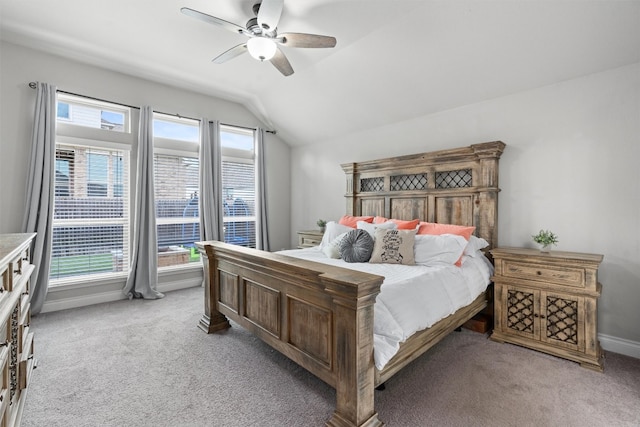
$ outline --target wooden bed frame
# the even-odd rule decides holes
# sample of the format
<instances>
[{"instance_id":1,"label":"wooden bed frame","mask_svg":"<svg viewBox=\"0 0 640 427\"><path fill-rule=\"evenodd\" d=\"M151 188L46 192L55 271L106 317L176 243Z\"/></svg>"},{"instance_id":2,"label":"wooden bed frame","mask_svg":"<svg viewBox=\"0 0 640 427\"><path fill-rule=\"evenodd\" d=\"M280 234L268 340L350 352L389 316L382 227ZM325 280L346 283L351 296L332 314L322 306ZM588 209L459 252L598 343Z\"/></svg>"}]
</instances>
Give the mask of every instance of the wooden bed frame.
<instances>
[{"instance_id":1,"label":"wooden bed frame","mask_svg":"<svg viewBox=\"0 0 640 427\"><path fill-rule=\"evenodd\" d=\"M253 249L213 241L197 243L205 265L205 312L198 326L208 334L231 327L228 319L233 320L336 389L336 410L327 422L327 426L383 426L374 408L374 389L487 306L487 297L483 294L467 306L407 340L383 370L376 370L373 359L373 308L383 277ZM498 162L506 144L496 141L455 149L341 165L346 174L346 215L375 215L399 219L420 219L424 221L476 226L476 235L488 241L491 248L497 245Z\"/></svg>"}]
</instances>

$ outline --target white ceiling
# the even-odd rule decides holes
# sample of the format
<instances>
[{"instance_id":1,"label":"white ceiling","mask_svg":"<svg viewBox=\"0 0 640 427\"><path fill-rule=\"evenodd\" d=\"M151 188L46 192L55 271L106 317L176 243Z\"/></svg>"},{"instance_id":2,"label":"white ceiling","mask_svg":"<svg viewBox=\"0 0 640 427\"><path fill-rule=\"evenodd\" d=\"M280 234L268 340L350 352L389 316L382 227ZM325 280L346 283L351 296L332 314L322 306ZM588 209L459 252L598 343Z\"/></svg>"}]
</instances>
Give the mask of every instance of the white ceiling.
<instances>
[{"instance_id":1,"label":"white ceiling","mask_svg":"<svg viewBox=\"0 0 640 427\"><path fill-rule=\"evenodd\" d=\"M338 44L334 49L305 49L283 48L296 73L285 78L269 63L260 63L246 54L221 65L211 63L211 59L247 38L180 14L183 5L243 26L252 15L253 0L113 0L106 2L82 0L0 0L1 35L4 40L45 50L96 65L175 85L244 104L291 146L315 143L361 130L381 126L629 64L640 61L640 1L518 0L286 0L278 32L302 32L335 36Z\"/></svg>"}]
</instances>

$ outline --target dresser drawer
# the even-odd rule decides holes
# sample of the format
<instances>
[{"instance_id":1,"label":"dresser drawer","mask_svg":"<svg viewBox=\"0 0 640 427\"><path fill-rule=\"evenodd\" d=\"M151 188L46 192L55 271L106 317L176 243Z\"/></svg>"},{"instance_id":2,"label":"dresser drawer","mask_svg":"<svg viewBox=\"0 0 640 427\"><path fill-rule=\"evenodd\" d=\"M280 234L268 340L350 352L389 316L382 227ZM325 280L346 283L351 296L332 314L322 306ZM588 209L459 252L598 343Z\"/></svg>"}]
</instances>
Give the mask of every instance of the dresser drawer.
<instances>
[{"instance_id":1,"label":"dresser drawer","mask_svg":"<svg viewBox=\"0 0 640 427\"><path fill-rule=\"evenodd\" d=\"M568 267L559 267L513 261L509 260L503 260L503 276L508 277L519 278L529 280L533 280L562 285L581 288L585 288L585 278L584 269Z\"/></svg>"},{"instance_id":2,"label":"dresser drawer","mask_svg":"<svg viewBox=\"0 0 640 427\"><path fill-rule=\"evenodd\" d=\"M25 268L30 265L29 260L29 249L25 248L8 264L9 276L9 281L7 290L12 291L15 284L17 284L20 279L25 272Z\"/></svg>"},{"instance_id":3,"label":"dresser drawer","mask_svg":"<svg viewBox=\"0 0 640 427\"><path fill-rule=\"evenodd\" d=\"M34 364L33 355L33 333L30 333L27 328L26 332L26 337L23 342L24 347L20 355L18 375L18 385L20 390L27 389L30 378L31 372L33 368Z\"/></svg>"},{"instance_id":4,"label":"dresser drawer","mask_svg":"<svg viewBox=\"0 0 640 427\"><path fill-rule=\"evenodd\" d=\"M8 425L8 416L7 409L9 405L9 392L8 388L2 388L0 391L0 425L3 426Z\"/></svg>"},{"instance_id":5,"label":"dresser drawer","mask_svg":"<svg viewBox=\"0 0 640 427\"><path fill-rule=\"evenodd\" d=\"M10 378L9 367L10 345L7 336L7 324L5 323L1 325L0 340L0 411L6 418L6 410L10 402ZM7 424L0 423L3 426Z\"/></svg>"},{"instance_id":6,"label":"dresser drawer","mask_svg":"<svg viewBox=\"0 0 640 427\"><path fill-rule=\"evenodd\" d=\"M0 294L4 294L4 293L9 291L12 278L12 272L8 265L4 265L0 270L2 281L0 285Z\"/></svg>"}]
</instances>

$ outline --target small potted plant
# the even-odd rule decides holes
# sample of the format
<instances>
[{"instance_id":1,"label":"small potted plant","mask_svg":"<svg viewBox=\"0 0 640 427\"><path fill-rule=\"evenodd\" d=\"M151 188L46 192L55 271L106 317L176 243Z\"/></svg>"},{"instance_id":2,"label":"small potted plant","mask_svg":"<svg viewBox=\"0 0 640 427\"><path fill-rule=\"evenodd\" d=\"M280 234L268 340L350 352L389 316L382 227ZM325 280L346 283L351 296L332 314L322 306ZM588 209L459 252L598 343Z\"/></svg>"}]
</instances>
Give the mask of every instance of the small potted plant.
<instances>
[{"instance_id":1,"label":"small potted plant","mask_svg":"<svg viewBox=\"0 0 640 427\"><path fill-rule=\"evenodd\" d=\"M540 245L541 252L549 252L551 245L555 245L558 243L558 239L556 235L552 232L548 230L540 230L537 234L532 236L534 242Z\"/></svg>"},{"instance_id":2,"label":"small potted plant","mask_svg":"<svg viewBox=\"0 0 640 427\"><path fill-rule=\"evenodd\" d=\"M325 220L321 219L320 218L317 222L318 227L319 225L320 231L324 233L327 222Z\"/></svg>"}]
</instances>

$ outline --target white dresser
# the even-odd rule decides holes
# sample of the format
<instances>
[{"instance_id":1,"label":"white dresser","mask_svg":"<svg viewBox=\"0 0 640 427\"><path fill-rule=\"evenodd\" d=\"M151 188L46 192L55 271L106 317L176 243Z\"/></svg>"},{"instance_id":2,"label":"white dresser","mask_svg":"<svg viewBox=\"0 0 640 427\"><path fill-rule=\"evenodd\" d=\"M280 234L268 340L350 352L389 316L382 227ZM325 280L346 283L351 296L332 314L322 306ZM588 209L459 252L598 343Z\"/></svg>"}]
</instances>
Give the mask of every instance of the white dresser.
<instances>
[{"instance_id":1,"label":"white dresser","mask_svg":"<svg viewBox=\"0 0 640 427\"><path fill-rule=\"evenodd\" d=\"M2 284L0 288L0 371L1 375L0 386L0 426L19 426L26 397L26 393L32 371L35 366L33 350L33 334L30 330L30 284L34 266L31 262L31 252L30 245L36 233L25 233L21 234L0 234L0 272L2 276Z\"/></svg>"}]
</instances>

